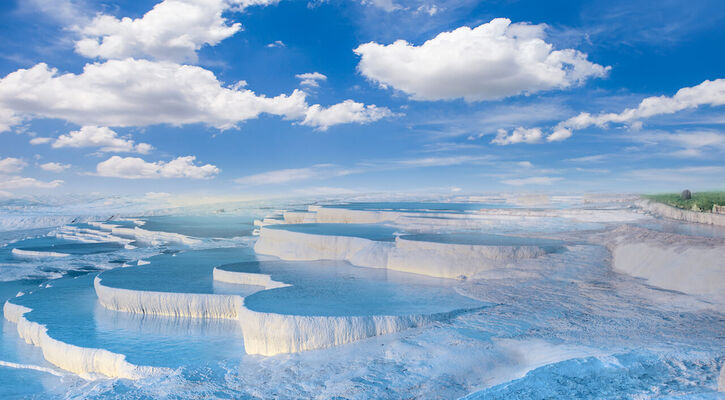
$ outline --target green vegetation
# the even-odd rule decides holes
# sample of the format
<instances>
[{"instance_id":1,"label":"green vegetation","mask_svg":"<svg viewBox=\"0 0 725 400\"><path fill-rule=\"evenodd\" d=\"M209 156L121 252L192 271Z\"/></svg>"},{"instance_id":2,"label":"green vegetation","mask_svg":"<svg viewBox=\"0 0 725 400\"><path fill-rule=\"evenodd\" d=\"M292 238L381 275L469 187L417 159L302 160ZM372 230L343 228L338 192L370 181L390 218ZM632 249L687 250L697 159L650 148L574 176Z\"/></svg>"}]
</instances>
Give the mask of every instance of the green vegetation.
<instances>
[{"instance_id":1,"label":"green vegetation","mask_svg":"<svg viewBox=\"0 0 725 400\"><path fill-rule=\"evenodd\" d=\"M717 192L692 192L692 198L687 200L682 199L680 194L665 194L643 195L642 197L652 201L663 203L676 207L689 210L696 209L703 211L712 211L713 205L725 206L725 191L719 191Z\"/></svg>"}]
</instances>

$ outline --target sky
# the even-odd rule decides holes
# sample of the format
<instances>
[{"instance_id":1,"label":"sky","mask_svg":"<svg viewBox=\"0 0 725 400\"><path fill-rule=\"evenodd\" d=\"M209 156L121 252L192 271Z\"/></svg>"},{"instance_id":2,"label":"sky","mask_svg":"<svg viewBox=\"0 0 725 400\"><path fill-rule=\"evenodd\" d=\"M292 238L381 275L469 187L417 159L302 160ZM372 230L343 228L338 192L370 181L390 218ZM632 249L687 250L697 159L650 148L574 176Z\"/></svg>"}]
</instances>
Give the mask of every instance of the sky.
<instances>
[{"instance_id":1,"label":"sky","mask_svg":"<svg viewBox=\"0 0 725 400\"><path fill-rule=\"evenodd\" d=\"M625 0L590 1L352 0L165 0L161 1L11 0L0 3L0 198L98 195L259 197L369 193L634 192L725 189L725 3L717 0L690 2Z\"/></svg>"}]
</instances>

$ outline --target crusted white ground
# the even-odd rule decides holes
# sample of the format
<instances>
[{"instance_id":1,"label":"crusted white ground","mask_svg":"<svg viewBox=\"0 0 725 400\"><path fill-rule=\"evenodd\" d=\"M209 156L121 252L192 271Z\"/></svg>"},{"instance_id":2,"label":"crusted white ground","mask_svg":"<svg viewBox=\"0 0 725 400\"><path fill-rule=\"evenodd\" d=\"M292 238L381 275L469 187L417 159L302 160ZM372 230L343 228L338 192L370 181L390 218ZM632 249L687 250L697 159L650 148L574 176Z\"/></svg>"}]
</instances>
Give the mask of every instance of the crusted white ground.
<instances>
[{"instance_id":1,"label":"crusted white ground","mask_svg":"<svg viewBox=\"0 0 725 400\"><path fill-rule=\"evenodd\" d=\"M725 239L707 238L660 232L632 226L623 226L601 235L612 254L612 267L617 271L645 279L652 285L663 288L701 296L715 302L725 304Z\"/></svg>"},{"instance_id":2,"label":"crusted white ground","mask_svg":"<svg viewBox=\"0 0 725 400\"><path fill-rule=\"evenodd\" d=\"M89 348L72 345L55 339L48 335L46 326L29 320L24 315L33 310L7 301L4 305L3 310L5 318L9 321L16 324L19 336L29 343L41 348L44 357L47 361L60 368L74 373L86 379L96 378L100 375L113 378L137 379L168 371L163 368L140 366L127 362L124 355L114 353L104 349Z\"/></svg>"},{"instance_id":3,"label":"crusted white ground","mask_svg":"<svg viewBox=\"0 0 725 400\"><path fill-rule=\"evenodd\" d=\"M101 278L96 278L94 284L100 303L108 309L139 314L147 314L201 318L221 318L238 320L243 332L245 353L269 356L330 347L350 343L374 336L388 334L415 327L423 326L434 322L448 319L455 315L457 311L433 314L390 316L302 316L257 312L244 306L244 297L235 295L174 293L123 289L104 286ZM272 280L270 275L228 271L214 269L214 279L222 282L260 286L262 291L290 285Z\"/></svg>"},{"instance_id":4,"label":"crusted white ground","mask_svg":"<svg viewBox=\"0 0 725 400\"><path fill-rule=\"evenodd\" d=\"M547 253L543 248L536 246L493 246L452 244L407 240L399 237L393 242L383 242L354 237L310 234L262 227L260 237L255 246L255 252L262 254L275 256L285 260L296 261L333 259L347 261L354 265L365 267L380 268L444 278L464 278L474 276L482 271L502 266L509 262L525 258L533 258Z\"/></svg>"},{"instance_id":5,"label":"crusted white ground","mask_svg":"<svg viewBox=\"0 0 725 400\"><path fill-rule=\"evenodd\" d=\"M725 214L717 214L705 212L698 212L680 209L664 204L653 202L646 200L641 200L636 202L636 205L645 211L660 216L673 219L690 222L697 223L720 226L725 226Z\"/></svg>"}]
</instances>

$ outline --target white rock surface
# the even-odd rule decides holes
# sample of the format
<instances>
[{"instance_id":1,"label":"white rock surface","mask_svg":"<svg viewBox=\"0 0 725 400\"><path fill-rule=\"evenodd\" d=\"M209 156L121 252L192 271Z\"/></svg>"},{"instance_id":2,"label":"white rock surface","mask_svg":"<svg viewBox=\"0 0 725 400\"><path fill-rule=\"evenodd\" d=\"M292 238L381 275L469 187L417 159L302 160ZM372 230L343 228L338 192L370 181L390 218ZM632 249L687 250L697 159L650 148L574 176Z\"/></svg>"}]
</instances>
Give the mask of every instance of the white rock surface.
<instances>
[{"instance_id":1,"label":"white rock surface","mask_svg":"<svg viewBox=\"0 0 725 400\"><path fill-rule=\"evenodd\" d=\"M240 272L224 270L225 269L214 268L213 273L213 280L227 283L244 285L261 286L265 289L271 289L291 286L288 284L273 280L270 275L264 274Z\"/></svg>"},{"instance_id":2,"label":"white rock surface","mask_svg":"<svg viewBox=\"0 0 725 400\"><path fill-rule=\"evenodd\" d=\"M237 319L238 308L242 301L242 296L232 295L176 293L136 290L109 287L102 284L102 278L96 277L94 281L94 287L100 303L109 310L128 312L139 314L148 314L180 317Z\"/></svg>"},{"instance_id":3,"label":"white rock surface","mask_svg":"<svg viewBox=\"0 0 725 400\"><path fill-rule=\"evenodd\" d=\"M667 205L646 200L636 201L636 205L645 211L660 216L668 218L697 223L720 226L725 226L725 214L717 214L705 212L698 212L680 209Z\"/></svg>"},{"instance_id":4,"label":"white rock surface","mask_svg":"<svg viewBox=\"0 0 725 400\"><path fill-rule=\"evenodd\" d=\"M16 248L12 248L11 252L14 256L22 258L58 258L67 257L71 254L48 251L36 251L24 250Z\"/></svg>"},{"instance_id":5,"label":"white rock surface","mask_svg":"<svg viewBox=\"0 0 725 400\"><path fill-rule=\"evenodd\" d=\"M284 260L297 261L308 260L345 260L356 266L380 268L444 278L464 278L473 276L479 272L504 265L508 262L524 258L531 258L546 254L545 250L537 246L498 246L466 245L439 243L408 240L398 237L395 242L382 242L354 237L310 234L263 227L255 248L256 253L276 256Z\"/></svg>"},{"instance_id":6,"label":"white rock surface","mask_svg":"<svg viewBox=\"0 0 725 400\"><path fill-rule=\"evenodd\" d=\"M60 368L74 373L87 379L91 379L101 375L112 378L138 379L155 374L169 372L163 368L139 366L127 362L124 355L114 353L104 349L88 348L72 345L49 337L46 326L27 320L24 315L33 310L7 301L3 308L4 315L7 320L17 325L18 334L28 343L41 348L44 357L47 361Z\"/></svg>"},{"instance_id":7,"label":"white rock surface","mask_svg":"<svg viewBox=\"0 0 725 400\"><path fill-rule=\"evenodd\" d=\"M689 294L700 295L719 303L725 303L725 240L713 238L693 237L685 235L666 233L630 226L623 226L605 235L606 244L612 253L612 265L615 270L645 279L652 285Z\"/></svg>"}]
</instances>

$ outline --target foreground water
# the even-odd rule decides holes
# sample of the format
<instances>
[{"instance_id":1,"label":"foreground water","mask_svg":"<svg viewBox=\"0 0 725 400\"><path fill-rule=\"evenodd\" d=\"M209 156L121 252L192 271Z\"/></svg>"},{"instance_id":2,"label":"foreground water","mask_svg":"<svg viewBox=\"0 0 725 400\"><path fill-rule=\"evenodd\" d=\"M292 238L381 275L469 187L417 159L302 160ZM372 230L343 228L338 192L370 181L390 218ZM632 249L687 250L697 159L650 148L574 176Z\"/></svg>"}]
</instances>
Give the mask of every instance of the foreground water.
<instances>
[{"instance_id":1,"label":"foreground water","mask_svg":"<svg viewBox=\"0 0 725 400\"><path fill-rule=\"evenodd\" d=\"M615 209L516 212L496 204L400 202L344 204L335 209L400 212L402 220L384 224L297 224L269 227L298 233L344 239L355 238L380 242L383 249L394 245L398 239L465 246L539 246L552 250L533 258L518 259L461 281L351 265L342 260L284 261L256 253L253 221L265 215L220 215L160 216L71 224L59 228L4 232L0 237L0 300L29 309L22 317L47 329L48 337L77 348L105 350L148 372L129 380L97 373L74 373L51 358L46 347L26 343L14 322L3 319L0 334L0 398L468 398L481 399L578 398L626 399L633 398L725 398L717 385L725 359L725 314L721 305L702 297L668 290L612 269L610 252L593 236L626 223L696 237L725 237L720 229L647 218L623 206ZM100 304L94 282L98 278L107 287L131 293L160 293L160 298L177 294L242 297L246 308L256 313L307 318L372 318L376 316L445 315L418 326L333 347L271 356L250 354L245 347L245 325L232 318L208 318L115 311ZM272 287L256 281L243 284L214 280L215 270L269 277Z\"/></svg>"}]
</instances>

